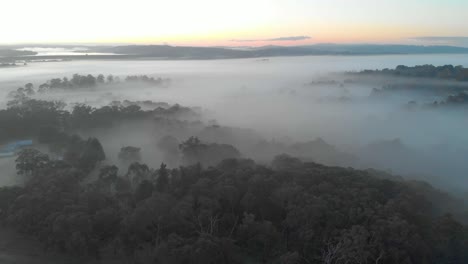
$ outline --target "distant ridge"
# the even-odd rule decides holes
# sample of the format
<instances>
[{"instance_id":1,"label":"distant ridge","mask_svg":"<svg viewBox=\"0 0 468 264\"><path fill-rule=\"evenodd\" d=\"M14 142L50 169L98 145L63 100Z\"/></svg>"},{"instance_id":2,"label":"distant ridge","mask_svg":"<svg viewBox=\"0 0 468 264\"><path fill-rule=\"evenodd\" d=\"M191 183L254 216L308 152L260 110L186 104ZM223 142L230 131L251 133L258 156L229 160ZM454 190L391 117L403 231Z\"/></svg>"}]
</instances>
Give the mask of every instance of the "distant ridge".
<instances>
[{"instance_id":1,"label":"distant ridge","mask_svg":"<svg viewBox=\"0 0 468 264\"><path fill-rule=\"evenodd\" d=\"M85 51L75 51L82 53L90 53L95 52L116 54L109 56L90 55L88 56L45 56L29 56L25 50L22 54L5 54L3 59L15 60L30 59L49 59L53 58L72 59L166 59L188 60L193 59L223 59L246 58L272 57L287 56L335 55L386 55L409 54L468 54L468 48L452 46L427 46L405 45L373 44L316 44L305 46L286 46L242 47L204 47L182 46L158 45L130 45L108 46L79 46L89 48ZM15 46L16 49L22 48L24 50L32 46ZM54 45L54 47L60 47L60 45Z\"/></svg>"},{"instance_id":2,"label":"distant ridge","mask_svg":"<svg viewBox=\"0 0 468 264\"><path fill-rule=\"evenodd\" d=\"M139 45L121 46L99 49L96 51L120 54L145 56L156 57L183 58L238 58L261 57L288 56L327 55L368 55L391 54L447 54L468 53L468 48L449 46L425 46L403 45L386 45L364 44L317 44L308 46L269 46L254 48L243 47L243 49L227 47L189 47L161 45L149 45L143 46Z\"/></svg>"}]
</instances>

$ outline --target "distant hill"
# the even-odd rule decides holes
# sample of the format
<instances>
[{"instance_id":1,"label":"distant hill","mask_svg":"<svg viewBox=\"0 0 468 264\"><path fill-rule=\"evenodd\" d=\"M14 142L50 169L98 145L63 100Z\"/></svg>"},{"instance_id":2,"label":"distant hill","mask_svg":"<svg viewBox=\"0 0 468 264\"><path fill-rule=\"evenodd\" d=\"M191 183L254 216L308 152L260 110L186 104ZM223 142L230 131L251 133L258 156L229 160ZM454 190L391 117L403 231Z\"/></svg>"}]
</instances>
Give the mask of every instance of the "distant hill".
<instances>
[{"instance_id":1,"label":"distant hill","mask_svg":"<svg viewBox=\"0 0 468 264\"><path fill-rule=\"evenodd\" d=\"M120 46L102 49L98 49L99 52L105 52L119 54L153 57L168 58L176 58L183 59L183 58L198 59L233 58L241 58L250 57L251 55L249 51L210 47L185 47L179 46L157 45L149 45L145 46L137 45L132 45L130 46Z\"/></svg>"},{"instance_id":2,"label":"distant hill","mask_svg":"<svg viewBox=\"0 0 468 264\"><path fill-rule=\"evenodd\" d=\"M443 53L447 54L464 53L468 53L468 48L448 46L423 46L401 45L388 45L358 44L353 45L331 44L317 44L308 46L293 46L289 47L283 46L268 46L256 48L245 48L239 49L227 47L190 47L159 45L148 45L144 46L138 45L98 48L97 51L110 53L152 57L177 58L197 58L201 59L224 58L274 57L277 56L295 56L318 55L366 55L389 54L428 54Z\"/></svg>"},{"instance_id":3,"label":"distant hill","mask_svg":"<svg viewBox=\"0 0 468 264\"><path fill-rule=\"evenodd\" d=\"M427 46L405 45L387 45L365 44L315 44L317 45L308 46L306 47L313 49L317 49L328 52L333 53L365 55L368 54L372 55L373 54L433 54L440 53L444 54L464 53L468 53L468 48L451 46Z\"/></svg>"},{"instance_id":4,"label":"distant hill","mask_svg":"<svg viewBox=\"0 0 468 264\"><path fill-rule=\"evenodd\" d=\"M136 45L114 46L80 46L88 49L84 51L74 51L78 53L85 53L90 56L36 56L35 59L48 59L53 58L76 59L99 59L103 56L87 54L92 52L103 53L111 53L116 55L112 56L107 55L103 58L110 59L124 59L147 58L170 59L219 59L273 57L284 56L334 55L373 55L398 54L468 54L468 48L449 46L430 46L396 45L356 44L316 44L307 46L275 46L253 47L200 47L180 46L158 45ZM0 57L11 59L22 59L23 56L36 55L36 53L31 51L18 51L5 46L4 49L0 49ZM15 46L16 49L23 48L27 48L27 46Z\"/></svg>"},{"instance_id":5,"label":"distant hill","mask_svg":"<svg viewBox=\"0 0 468 264\"><path fill-rule=\"evenodd\" d=\"M28 56L35 55L38 53L31 51L16 50L10 49L0 49L0 57L4 57L19 56Z\"/></svg>"}]
</instances>

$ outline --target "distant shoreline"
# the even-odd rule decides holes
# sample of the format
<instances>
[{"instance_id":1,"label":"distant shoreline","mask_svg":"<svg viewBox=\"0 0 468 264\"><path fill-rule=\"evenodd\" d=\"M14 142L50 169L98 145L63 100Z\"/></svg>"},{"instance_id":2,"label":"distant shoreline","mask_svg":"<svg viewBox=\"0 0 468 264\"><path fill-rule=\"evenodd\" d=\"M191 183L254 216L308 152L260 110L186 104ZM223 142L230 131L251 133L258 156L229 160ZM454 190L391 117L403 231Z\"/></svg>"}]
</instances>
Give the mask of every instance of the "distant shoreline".
<instances>
[{"instance_id":1,"label":"distant shoreline","mask_svg":"<svg viewBox=\"0 0 468 264\"><path fill-rule=\"evenodd\" d=\"M334 56L342 56L347 57L364 56L368 57L375 56L387 56L410 55L454 55L458 54L463 55L468 55L468 51L467 53L383 53L375 54L361 53L363 54L355 53L351 54L347 53L343 53L339 54L335 53L325 54L317 54L295 55L288 54L286 55L264 56L225 57L165 57L142 55L126 55L122 54L110 55L52 55L5 57L0 57L0 61L21 63L24 62L28 63L43 62L60 62L65 61L88 60L155 60L166 61L170 60L179 61L208 60L219 60L242 59L263 59L272 58L295 57L311 57ZM0 68L5 68L14 67L16 66L4 66L0 65ZM15 65L19 67L23 65Z\"/></svg>"}]
</instances>

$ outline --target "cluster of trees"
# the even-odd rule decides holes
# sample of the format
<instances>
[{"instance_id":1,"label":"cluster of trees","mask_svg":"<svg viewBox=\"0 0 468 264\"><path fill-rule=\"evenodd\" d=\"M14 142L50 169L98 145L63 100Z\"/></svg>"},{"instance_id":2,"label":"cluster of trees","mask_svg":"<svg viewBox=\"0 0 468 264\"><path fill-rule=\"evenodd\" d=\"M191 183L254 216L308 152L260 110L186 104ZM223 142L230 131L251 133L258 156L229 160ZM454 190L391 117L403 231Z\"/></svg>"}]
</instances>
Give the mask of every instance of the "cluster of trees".
<instances>
[{"instance_id":1,"label":"cluster of trees","mask_svg":"<svg viewBox=\"0 0 468 264\"><path fill-rule=\"evenodd\" d=\"M91 88L96 86L100 84L113 84L121 82L120 77L112 75L107 76L100 74L96 76L89 74L85 75L75 74L70 78L65 77L61 78L54 78L49 80L44 83L39 85L37 90L35 90L33 85L29 83L23 87L18 88L16 91L12 91L10 94L11 97L16 97L29 95L33 95L37 92L42 93L52 90L60 90L67 89L69 90L85 88ZM160 86L161 85L170 85L170 79L166 78L159 78L149 77L146 75L139 75L135 76L129 76L125 77L124 82L140 82L147 83Z\"/></svg>"},{"instance_id":2,"label":"cluster of trees","mask_svg":"<svg viewBox=\"0 0 468 264\"><path fill-rule=\"evenodd\" d=\"M180 143L179 139L185 139L193 136L197 138L202 142L218 143L218 145L224 145L228 144L234 146L244 157L248 157L260 162L270 162L278 153L283 153L294 156L306 161L313 161L321 164L348 167L358 164L358 157L342 151L320 138L310 141L297 142L279 141L274 139L268 140L254 130L235 127L224 126L216 124L213 120L206 123L198 121L185 121L177 119L158 118L154 120L155 122L156 133L160 135L171 135L160 138L158 146L165 156L164 160L171 165L177 165L184 162L178 147Z\"/></svg>"},{"instance_id":3,"label":"cluster of trees","mask_svg":"<svg viewBox=\"0 0 468 264\"><path fill-rule=\"evenodd\" d=\"M231 145L225 144L219 144L215 143L207 144L202 142L196 137L190 137L189 139L181 143L179 147L181 151L183 156L182 161L183 164L191 164L200 163L206 165L215 165L223 160L228 159L234 159L242 157L240 153L236 148Z\"/></svg>"},{"instance_id":4,"label":"cluster of trees","mask_svg":"<svg viewBox=\"0 0 468 264\"><path fill-rule=\"evenodd\" d=\"M60 102L33 100L26 100L16 101L16 100L8 103L8 108L0 110L0 124L2 124L2 128L0 131L0 142L18 138L34 136L39 135L42 128L47 127L53 127L59 129L64 128L64 117L66 117L68 112L63 110L64 104Z\"/></svg>"},{"instance_id":5,"label":"cluster of trees","mask_svg":"<svg viewBox=\"0 0 468 264\"><path fill-rule=\"evenodd\" d=\"M37 93L44 93L51 90L58 89L65 89L88 88L93 87L100 83L104 83L106 78L101 74L96 77L90 74L84 75L74 74L70 80L66 77L62 78L54 78L49 80L44 83L39 85L37 89L35 89L33 83L27 83L24 87L20 87L14 91L10 92L9 97L16 99L34 95ZM111 75L107 76L107 80L110 84L114 81L114 77Z\"/></svg>"},{"instance_id":6,"label":"cluster of trees","mask_svg":"<svg viewBox=\"0 0 468 264\"><path fill-rule=\"evenodd\" d=\"M65 77L61 79L60 78L56 78L49 80L45 83L39 86L39 91L42 92L46 91L49 89L67 89L86 88L93 87L100 83L105 83L105 77L101 74L96 77L90 74L86 75L74 74L71 79ZM112 80L114 78L111 76L107 78Z\"/></svg>"},{"instance_id":7,"label":"cluster of trees","mask_svg":"<svg viewBox=\"0 0 468 264\"><path fill-rule=\"evenodd\" d=\"M394 69L372 70L365 70L360 72L360 74L379 74L412 77L437 78L440 79L448 79L460 81L468 81L468 69L461 66L446 65L442 66L424 65L420 65L412 67L405 66L403 65L399 65Z\"/></svg>"},{"instance_id":8,"label":"cluster of trees","mask_svg":"<svg viewBox=\"0 0 468 264\"><path fill-rule=\"evenodd\" d=\"M445 96L456 93L466 92L468 91L468 87L466 86L436 83L423 83L414 82L410 83L398 83L386 84L381 89L373 88L370 95L375 97L391 95L400 92L412 93L416 92L423 95L440 96Z\"/></svg>"},{"instance_id":9,"label":"cluster of trees","mask_svg":"<svg viewBox=\"0 0 468 264\"><path fill-rule=\"evenodd\" d=\"M8 97L13 99L16 100L22 100L28 97L28 96L32 96L36 94L36 89L35 91L34 86L32 83L28 83L23 86L16 89L18 90L12 91L8 94Z\"/></svg>"},{"instance_id":10,"label":"cluster of trees","mask_svg":"<svg viewBox=\"0 0 468 264\"><path fill-rule=\"evenodd\" d=\"M159 78L149 77L146 75L129 75L131 76L127 76L125 79L126 82L140 82L152 84L157 85L165 85L169 84L171 80L167 78L163 78L165 79L158 77Z\"/></svg>"},{"instance_id":11,"label":"cluster of trees","mask_svg":"<svg viewBox=\"0 0 468 264\"><path fill-rule=\"evenodd\" d=\"M409 101L406 107L412 110L417 109L419 106L423 108L432 108L442 106L465 106L468 102L468 86L456 84L448 84L433 82L435 83L415 82L410 82L406 83L393 83L384 85L382 88L373 88L369 97L385 99L393 96L398 97L398 95L404 94L408 96L412 96L419 95L418 98L422 96L429 98L429 100L418 105L418 101L414 100ZM434 97L439 98L434 101Z\"/></svg>"},{"instance_id":12,"label":"cluster of trees","mask_svg":"<svg viewBox=\"0 0 468 264\"><path fill-rule=\"evenodd\" d=\"M468 94L464 92L461 92L455 95L451 95L446 98L447 99L443 101L439 104L452 105L466 105L468 102Z\"/></svg>"},{"instance_id":13,"label":"cluster of trees","mask_svg":"<svg viewBox=\"0 0 468 264\"><path fill-rule=\"evenodd\" d=\"M263 140L253 144L251 152L255 153L255 157L260 160L271 160L277 153L284 153L295 157L299 157L301 160L318 162L319 163L328 165L351 166L357 161L357 157L339 150L326 142L320 138L315 139L315 140L303 142L298 142L291 144L286 144L279 142Z\"/></svg>"},{"instance_id":14,"label":"cluster of trees","mask_svg":"<svg viewBox=\"0 0 468 264\"><path fill-rule=\"evenodd\" d=\"M440 208L432 201L439 193L428 185L389 179L370 171L362 171L303 162L287 155L278 156L269 167L259 165L250 160L228 159L213 167L204 168L199 164L169 170L163 163L157 171L137 162L130 165L123 174L114 166L99 166L97 179L71 159L55 160L37 151L24 150L17 160L18 171L29 173L24 187L4 187L0 189L0 216L2 221L22 232L40 239L47 250L58 250L69 254L94 258L105 258L115 254L129 263L380 263L466 263L468 259L468 229L451 215L439 213Z\"/></svg>"},{"instance_id":15,"label":"cluster of trees","mask_svg":"<svg viewBox=\"0 0 468 264\"><path fill-rule=\"evenodd\" d=\"M54 152L58 157L53 166L63 166L68 165L77 168L86 173L90 172L95 168L97 164L106 159L106 157L102 146L98 139L94 138L89 138L86 140L77 135L68 135L64 133L58 133L54 135L48 135L47 138L41 138L42 142L52 144L54 148ZM19 175L29 175L33 174L35 170L46 167L52 162L50 157L47 155L42 153L35 149L23 149L20 152L16 160L16 168Z\"/></svg>"},{"instance_id":16,"label":"cluster of trees","mask_svg":"<svg viewBox=\"0 0 468 264\"><path fill-rule=\"evenodd\" d=\"M133 105L137 105L141 107L143 109L148 109L165 108L169 108L172 106L165 102L155 102L150 100L138 101L122 100L124 101L114 101L109 104L112 106L127 107Z\"/></svg>"},{"instance_id":17,"label":"cluster of trees","mask_svg":"<svg viewBox=\"0 0 468 264\"><path fill-rule=\"evenodd\" d=\"M132 104L124 106L120 104L114 104L97 108L82 104L77 104L70 110L65 110L66 104L61 101L48 101L32 99L25 97L9 101L7 109L0 110L0 123L3 127L0 131L0 142L23 137L36 137L52 130L57 131L72 131L78 129L101 127L110 126L115 123L127 120L148 120L156 117L160 118L177 117L194 117L199 115L190 108L184 107L178 105L174 105L167 108L160 107L150 110L142 110L140 106Z\"/></svg>"},{"instance_id":18,"label":"cluster of trees","mask_svg":"<svg viewBox=\"0 0 468 264\"><path fill-rule=\"evenodd\" d=\"M137 162L141 160L141 152L140 154L141 148L130 146L125 146L127 147L122 147L118 155L119 160L120 160L125 163L128 163Z\"/></svg>"},{"instance_id":19,"label":"cluster of trees","mask_svg":"<svg viewBox=\"0 0 468 264\"><path fill-rule=\"evenodd\" d=\"M424 105L426 107L435 108L433 107L452 106L464 106L464 107L468 106L468 94L465 92L460 92L457 94L449 95L444 99L439 101L435 101L432 103ZM417 103L413 101L408 103L408 105L412 106L416 106L418 104Z\"/></svg>"},{"instance_id":20,"label":"cluster of trees","mask_svg":"<svg viewBox=\"0 0 468 264\"><path fill-rule=\"evenodd\" d=\"M464 92L460 92L460 93L454 95L450 95L444 99L439 101L435 101L431 103L425 104L422 105L423 108L429 108L446 107L457 106L461 106L465 107L468 106L468 94ZM407 107L409 110L413 110L417 108L419 104L415 101L411 101L407 103Z\"/></svg>"}]
</instances>

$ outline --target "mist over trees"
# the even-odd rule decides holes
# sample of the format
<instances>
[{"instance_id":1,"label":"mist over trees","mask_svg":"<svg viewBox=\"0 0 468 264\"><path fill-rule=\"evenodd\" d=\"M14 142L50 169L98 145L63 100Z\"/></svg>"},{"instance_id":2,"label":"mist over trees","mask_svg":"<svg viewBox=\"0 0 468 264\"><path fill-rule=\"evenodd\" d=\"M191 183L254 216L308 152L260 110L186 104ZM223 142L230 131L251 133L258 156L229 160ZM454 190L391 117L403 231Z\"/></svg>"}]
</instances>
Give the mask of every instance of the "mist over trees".
<instances>
[{"instance_id":1,"label":"mist over trees","mask_svg":"<svg viewBox=\"0 0 468 264\"><path fill-rule=\"evenodd\" d=\"M390 75L410 77L423 77L428 78L449 79L453 79L459 81L468 81L468 69L460 65L456 66L450 65L439 66L437 67L433 65L421 65L410 67L403 65L398 65L395 69L371 70L365 70L360 72L360 74L377 74Z\"/></svg>"},{"instance_id":2,"label":"mist over trees","mask_svg":"<svg viewBox=\"0 0 468 264\"><path fill-rule=\"evenodd\" d=\"M85 89L92 93L105 86L112 88L115 83L124 82L129 85L145 82L160 85L159 78L131 75L118 81L115 75L76 75L72 77L52 79L39 86L29 83L11 92L5 109L0 110L0 144L30 137L35 143L33 147L20 150L12 161L22 185L0 188L0 223L39 241L47 252L60 252L78 259L117 263L435 263L465 263L468 259L468 217L464 201L450 195L423 181L413 180L375 169L357 168L363 157L387 164L415 163L418 154L398 139L376 141L355 152L344 151L320 137L306 141L269 139L252 129L221 125L215 120L206 120L202 109L163 102L122 100L99 106L45 99L36 96L56 91L73 93ZM397 86L388 85L365 94L368 100L380 100L386 96L376 93L396 93L401 89L415 90L400 82ZM463 95L453 96L451 92L443 92L447 103L463 103ZM324 81L307 85L329 85L344 89L339 81ZM353 86L355 81L342 81Z\"/></svg>"}]
</instances>

